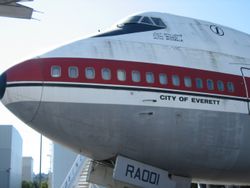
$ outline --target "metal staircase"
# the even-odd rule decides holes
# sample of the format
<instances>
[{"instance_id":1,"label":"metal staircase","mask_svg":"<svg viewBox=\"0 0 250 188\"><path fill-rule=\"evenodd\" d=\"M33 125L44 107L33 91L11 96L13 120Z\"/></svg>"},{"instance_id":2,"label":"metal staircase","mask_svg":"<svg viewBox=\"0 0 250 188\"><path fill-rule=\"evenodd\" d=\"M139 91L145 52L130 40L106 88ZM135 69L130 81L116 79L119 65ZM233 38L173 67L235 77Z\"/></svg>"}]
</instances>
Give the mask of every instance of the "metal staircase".
<instances>
[{"instance_id":1,"label":"metal staircase","mask_svg":"<svg viewBox=\"0 0 250 188\"><path fill-rule=\"evenodd\" d=\"M84 157L80 155L78 155L75 160L72 166L64 180L60 188L72 188L76 187L74 186L76 179L76 178L80 172L80 171L84 166L84 164L87 158Z\"/></svg>"},{"instance_id":2,"label":"metal staircase","mask_svg":"<svg viewBox=\"0 0 250 188\"><path fill-rule=\"evenodd\" d=\"M78 155L76 158L75 162L73 163L72 167L61 186L61 188L105 188L94 184L89 183L86 181L87 179L89 169L91 161L91 159Z\"/></svg>"},{"instance_id":3,"label":"metal staircase","mask_svg":"<svg viewBox=\"0 0 250 188\"><path fill-rule=\"evenodd\" d=\"M80 174L78 180L77 184L75 188L90 188L90 184L86 181L87 177L90 164L91 160L92 159L86 158L82 169Z\"/></svg>"}]
</instances>

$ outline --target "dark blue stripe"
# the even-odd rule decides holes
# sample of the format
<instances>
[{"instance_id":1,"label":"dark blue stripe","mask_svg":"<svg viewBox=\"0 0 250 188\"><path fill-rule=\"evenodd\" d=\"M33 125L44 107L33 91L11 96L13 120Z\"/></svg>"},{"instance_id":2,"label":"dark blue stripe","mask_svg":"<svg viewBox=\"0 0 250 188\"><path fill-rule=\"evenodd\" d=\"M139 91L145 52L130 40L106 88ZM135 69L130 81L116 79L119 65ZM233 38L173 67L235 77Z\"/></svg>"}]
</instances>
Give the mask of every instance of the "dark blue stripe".
<instances>
[{"instance_id":1,"label":"dark blue stripe","mask_svg":"<svg viewBox=\"0 0 250 188\"><path fill-rule=\"evenodd\" d=\"M6 87L6 74L2 74L1 76L0 74L0 98L1 100L4 95Z\"/></svg>"}]
</instances>

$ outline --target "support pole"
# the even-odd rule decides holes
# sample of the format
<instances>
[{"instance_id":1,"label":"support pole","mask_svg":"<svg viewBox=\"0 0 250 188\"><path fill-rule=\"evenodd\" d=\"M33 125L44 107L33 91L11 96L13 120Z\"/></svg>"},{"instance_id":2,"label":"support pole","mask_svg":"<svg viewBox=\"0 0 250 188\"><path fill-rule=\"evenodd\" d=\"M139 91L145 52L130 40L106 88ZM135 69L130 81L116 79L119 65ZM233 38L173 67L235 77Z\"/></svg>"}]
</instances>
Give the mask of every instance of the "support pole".
<instances>
[{"instance_id":1,"label":"support pole","mask_svg":"<svg viewBox=\"0 0 250 188\"><path fill-rule=\"evenodd\" d=\"M40 136L40 160L39 175L39 188L41 188L42 178L41 167L42 169L42 133Z\"/></svg>"}]
</instances>

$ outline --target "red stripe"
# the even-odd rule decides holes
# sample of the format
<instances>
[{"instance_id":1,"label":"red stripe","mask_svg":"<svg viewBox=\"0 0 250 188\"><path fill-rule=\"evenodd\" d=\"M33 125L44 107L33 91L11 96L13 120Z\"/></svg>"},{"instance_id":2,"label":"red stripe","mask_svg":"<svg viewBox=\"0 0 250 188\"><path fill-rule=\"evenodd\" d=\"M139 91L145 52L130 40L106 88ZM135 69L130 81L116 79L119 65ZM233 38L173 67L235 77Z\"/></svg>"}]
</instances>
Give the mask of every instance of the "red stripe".
<instances>
[{"instance_id":1,"label":"red stripe","mask_svg":"<svg viewBox=\"0 0 250 188\"><path fill-rule=\"evenodd\" d=\"M206 93L225 95L231 96L246 97L246 93L243 81L243 77L235 75L203 70L188 68L156 64L126 61L114 60L91 59L75 58L45 58L43 59L35 59L22 63L8 71L8 81L41 81L42 77L40 72L41 66L37 65L42 62L44 82L45 81L66 82L108 84L120 85L137 86L148 87L163 88L174 89L182 91L188 91ZM51 78L51 67L56 65L61 66L62 70L62 76L59 78ZM79 70L79 78L73 79L68 77L68 66L76 66ZM96 77L92 80L86 79L85 74L85 67L91 67L95 68ZM112 80L103 80L101 77L101 68L110 68L112 75ZM137 83L133 82L131 78L131 74L132 70L138 70L141 74L141 82ZM116 76L116 72L118 69L122 69L126 71L126 81L119 81ZM155 82L152 84L146 83L145 72L153 72L155 76ZM168 77L168 85L161 85L157 76L161 73L165 73ZM181 83L180 86L173 86L171 78L172 75L179 75ZM189 76L192 80L192 87L188 88L184 86L184 77ZM214 90L208 90L206 86L206 79L210 79L214 81ZM203 81L203 88L199 89L195 87L195 78L201 78ZM234 84L235 90L233 93L227 91L226 84L229 81ZM225 86L225 91L219 91L217 88L217 81L222 80Z\"/></svg>"},{"instance_id":2,"label":"red stripe","mask_svg":"<svg viewBox=\"0 0 250 188\"><path fill-rule=\"evenodd\" d=\"M42 71L41 60L39 59L32 59L34 60L29 60L22 63L16 65L12 67L6 71L7 78L7 82L20 81L41 81L43 80Z\"/></svg>"}]
</instances>

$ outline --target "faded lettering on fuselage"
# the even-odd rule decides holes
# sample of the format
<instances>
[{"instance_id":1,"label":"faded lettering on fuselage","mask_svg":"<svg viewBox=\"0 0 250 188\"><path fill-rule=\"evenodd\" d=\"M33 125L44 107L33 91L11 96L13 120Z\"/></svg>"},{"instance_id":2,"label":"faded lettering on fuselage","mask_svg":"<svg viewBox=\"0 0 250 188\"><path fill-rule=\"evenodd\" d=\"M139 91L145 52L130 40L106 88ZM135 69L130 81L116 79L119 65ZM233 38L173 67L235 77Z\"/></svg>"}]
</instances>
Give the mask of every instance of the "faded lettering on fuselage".
<instances>
[{"instance_id":1,"label":"faded lettering on fuselage","mask_svg":"<svg viewBox=\"0 0 250 188\"><path fill-rule=\"evenodd\" d=\"M183 42L183 35L181 34L174 34L166 33L158 32L154 32L153 35L153 39L156 40L165 40L170 41Z\"/></svg>"}]
</instances>

